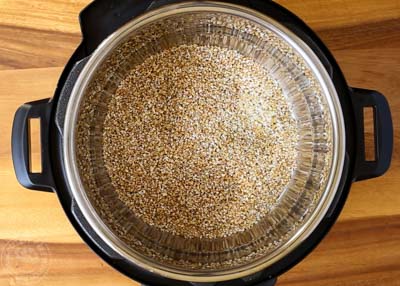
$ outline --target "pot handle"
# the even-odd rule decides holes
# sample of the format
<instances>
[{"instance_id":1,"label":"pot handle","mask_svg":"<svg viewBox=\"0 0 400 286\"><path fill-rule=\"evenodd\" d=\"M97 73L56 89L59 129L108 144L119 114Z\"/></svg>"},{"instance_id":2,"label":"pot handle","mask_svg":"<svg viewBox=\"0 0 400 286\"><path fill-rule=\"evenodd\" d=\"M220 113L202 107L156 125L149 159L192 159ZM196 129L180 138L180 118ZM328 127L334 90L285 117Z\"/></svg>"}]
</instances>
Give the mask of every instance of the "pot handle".
<instances>
[{"instance_id":1,"label":"pot handle","mask_svg":"<svg viewBox=\"0 0 400 286\"><path fill-rule=\"evenodd\" d=\"M376 91L356 88L351 88L352 93L351 97L355 115L357 149L355 170L353 176L354 180L357 181L373 178L383 175L389 168L391 161L393 145L393 128L391 115L389 105L385 97L380 93ZM364 124L364 117L363 112L365 107L373 107L374 125L375 161L367 161L365 157Z\"/></svg>"},{"instance_id":2,"label":"pot handle","mask_svg":"<svg viewBox=\"0 0 400 286\"><path fill-rule=\"evenodd\" d=\"M44 99L42 100L26 103L19 108L16 113L14 119L12 131L12 156L15 172L18 180L21 185L28 189L52 192L55 190L54 186L54 182L50 165L49 140L49 124L52 102L48 99ZM30 120L36 118L40 118L40 133L41 155L42 173L32 173L30 170Z\"/></svg>"},{"instance_id":3,"label":"pot handle","mask_svg":"<svg viewBox=\"0 0 400 286\"><path fill-rule=\"evenodd\" d=\"M86 55L90 55L100 44L101 42L111 34L134 17L146 11L153 1L154 0L144 0L140 1L134 0L95 0L82 10L79 17L80 19L80 23Z\"/></svg>"},{"instance_id":4,"label":"pot handle","mask_svg":"<svg viewBox=\"0 0 400 286\"><path fill-rule=\"evenodd\" d=\"M95 0L86 7L80 12L80 23L83 40L83 45L85 49L85 54L90 55L100 44L105 39L119 28L135 17L145 12L159 7L168 4L184 2L184 0L102 0ZM251 3L247 0L224 0L227 2L238 4L247 5Z\"/></svg>"}]
</instances>

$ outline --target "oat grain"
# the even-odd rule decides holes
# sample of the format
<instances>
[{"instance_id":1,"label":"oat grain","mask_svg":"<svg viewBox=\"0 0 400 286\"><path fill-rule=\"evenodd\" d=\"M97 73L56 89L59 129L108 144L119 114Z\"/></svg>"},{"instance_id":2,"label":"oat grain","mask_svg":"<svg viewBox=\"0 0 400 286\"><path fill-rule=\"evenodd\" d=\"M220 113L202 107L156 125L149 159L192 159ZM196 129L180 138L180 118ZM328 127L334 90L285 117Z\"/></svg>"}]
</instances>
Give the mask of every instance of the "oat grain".
<instances>
[{"instance_id":1,"label":"oat grain","mask_svg":"<svg viewBox=\"0 0 400 286\"><path fill-rule=\"evenodd\" d=\"M109 104L103 131L103 153L105 165L119 198L144 222L173 234L186 237L213 238L224 237L249 229L271 211L288 184L296 162L296 124L280 87L259 64L235 51L217 47L182 45L151 56L131 70L128 77L121 82Z\"/></svg>"}]
</instances>

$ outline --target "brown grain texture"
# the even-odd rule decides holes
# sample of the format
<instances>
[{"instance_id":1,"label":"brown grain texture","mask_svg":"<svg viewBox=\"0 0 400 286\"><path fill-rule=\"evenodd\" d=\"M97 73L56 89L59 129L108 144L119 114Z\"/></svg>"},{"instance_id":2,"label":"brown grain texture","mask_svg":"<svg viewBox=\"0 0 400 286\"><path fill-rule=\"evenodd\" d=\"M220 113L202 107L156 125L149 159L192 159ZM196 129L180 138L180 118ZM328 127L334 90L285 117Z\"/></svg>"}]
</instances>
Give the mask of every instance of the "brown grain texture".
<instances>
[{"instance_id":1,"label":"brown grain texture","mask_svg":"<svg viewBox=\"0 0 400 286\"><path fill-rule=\"evenodd\" d=\"M137 285L115 271L88 249L73 229L64 214L55 195L28 191L17 184L12 166L10 144L11 125L16 108L25 102L52 96L55 87L62 68L80 40L77 14L90 1L84 0L33 0L0 0L0 207L0 254L7 253L9 257L5 268L3 258L0 267L0 285L26 285L26 268L12 268L13 264L26 258L40 257L39 266L46 263L47 269L42 279L27 285L53 286L62 285ZM311 255L281 278L278 285L299 286L303 285L356 286L382 285L387 286L400 285L400 138L400 99L398 95L400 88L400 2L396 0L373 1L369 0L300 1L280 0L279 2L297 14L315 30L332 51L340 65L350 85L379 90L386 96L391 106L395 136L394 154L391 168L385 176L373 180L355 183L352 187L349 199L338 222L326 238Z\"/></svg>"}]
</instances>

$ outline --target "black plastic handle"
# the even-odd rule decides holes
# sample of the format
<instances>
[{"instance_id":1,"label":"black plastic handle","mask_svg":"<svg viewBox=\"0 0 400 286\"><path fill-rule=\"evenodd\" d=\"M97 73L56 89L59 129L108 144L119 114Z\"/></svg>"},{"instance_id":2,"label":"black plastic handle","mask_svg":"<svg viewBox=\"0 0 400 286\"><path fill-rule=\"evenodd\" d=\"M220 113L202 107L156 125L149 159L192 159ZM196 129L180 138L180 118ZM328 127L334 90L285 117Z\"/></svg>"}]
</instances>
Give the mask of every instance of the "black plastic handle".
<instances>
[{"instance_id":1,"label":"black plastic handle","mask_svg":"<svg viewBox=\"0 0 400 286\"><path fill-rule=\"evenodd\" d=\"M100 43L119 28L135 17L147 11L152 10L161 6L169 4L184 2L186 0L95 0L80 12L80 22L83 39L83 48L84 46L86 56L90 55L100 44ZM249 0L224 0L222 1L246 6L250 5ZM215 0L219 2L223 0Z\"/></svg>"},{"instance_id":2,"label":"black plastic handle","mask_svg":"<svg viewBox=\"0 0 400 286\"><path fill-rule=\"evenodd\" d=\"M21 106L17 111L14 118L12 133L12 155L15 172L18 180L20 184L29 189L42 191L53 192L55 188L50 163L49 142L49 123L52 104L49 98L37 101L28 103ZM30 135L29 120L34 118L40 118L40 124L41 155L42 167L42 173L30 173Z\"/></svg>"},{"instance_id":3,"label":"black plastic handle","mask_svg":"<svg viewBox=\"0 0 400 286\"><path fill-rule=\"evenodd\" d=\"M99 45L102 41L115 31L134 17L146 11L153 1L154 0L95 0L86 7L80 14L80 23L84 44L86 51L86 55L90 55Z\"/></svg>"},{"instance_id":4,"label":"black plastic handle","mask_svg":"<svg viewBox=\"0 0 400 286\"><path fill-rule=\"evenodd\" d=\"M376 91L356 88L352 88L352 101L355 114L356 124L356 138L358 151L356 157L356 165L353 177L356 181L368 179L383 175L389 168L391 161L393 145L393 128L391 115L389 105L385 97L380 93ZM364 107L372 107L374 116L374 130L375 152L375 161L366 161L365 156L364 127Z\"/></svg>"}]
</instances>

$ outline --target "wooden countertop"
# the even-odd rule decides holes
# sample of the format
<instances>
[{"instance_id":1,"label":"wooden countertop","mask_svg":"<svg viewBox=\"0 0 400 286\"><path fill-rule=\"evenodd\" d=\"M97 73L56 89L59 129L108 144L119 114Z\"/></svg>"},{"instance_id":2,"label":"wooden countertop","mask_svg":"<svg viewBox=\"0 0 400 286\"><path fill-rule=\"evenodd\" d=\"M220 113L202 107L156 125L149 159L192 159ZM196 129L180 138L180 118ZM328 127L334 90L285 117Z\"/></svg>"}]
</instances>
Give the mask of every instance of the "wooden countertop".
<instances>
[{"instance_id":1,"label":"wooden countertop","mask_svg":"<svg viewBox=\"0 0 400 286\"><path fill-rule=\"evenodd\" d=\"M17 183L11 163L10 135L13 116L16 108L25 102L52 96L57 81L63 67L80 40L77 14L87 4L89 0L0 0L0 212L0 285L38 285L42 286L75 285L97 286L106 285L137 285L132 281L115 271L93 253L82 241L70 225L60 206L55 194L27 191ZM281 4L300 16L317 32L334 54L343 70L350 85L379 90L385 95L390 103L394 123L395 145L391 168L383 177L354 184L343 212L338 222L323 242L302 262L279 279L279 285L301 286L324 285L335 286L400 285L400 127L400 0L334 0L330 1L310 0L301 1L279 0Z\"/></svg>"}]
</instances>

